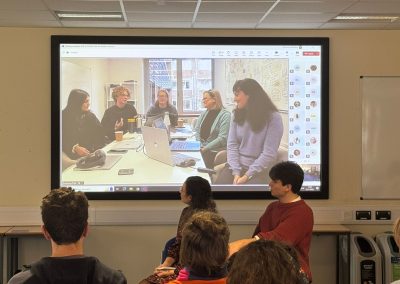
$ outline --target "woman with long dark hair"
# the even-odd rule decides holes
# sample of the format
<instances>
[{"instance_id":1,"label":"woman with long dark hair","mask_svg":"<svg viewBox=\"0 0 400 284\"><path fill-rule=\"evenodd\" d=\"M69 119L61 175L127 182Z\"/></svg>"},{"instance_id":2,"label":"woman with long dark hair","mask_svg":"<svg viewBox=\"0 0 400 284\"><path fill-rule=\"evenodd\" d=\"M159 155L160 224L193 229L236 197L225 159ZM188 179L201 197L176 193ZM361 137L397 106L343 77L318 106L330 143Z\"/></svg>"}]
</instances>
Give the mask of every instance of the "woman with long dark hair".
<instances>
[{"instance_id":1,"label":"woman with long dark hair","mask_svg":"<svg viewBox=\"0 0 400 284\"><path fill-rule=\"evenodd\" d=\"M181 268L179 260L179 255L182 237L182 231L185 225L192 216L194 214L201 211L205 211L216 212L216 205L212 197L211 186L207 180L198 176L191 176L186 179L180 190L181 201L189 206L183 209L179 220L176 237L168 249L167 256L163 263L156 268L153 274L140 282L140 284L157 283L166 283L176 278ZM176 269L166 270L162 270L163 267L173 267Z\"/></svg>"},{"instance_id":2,"label":"woman with long dark hair","mask_svg":"<svg viewBox=\"0 0 400 284\"><path fill-rule=\"evenodd\" d=\"M283 127L282 118L273 102L259 83L253 79L248 78L236 81L233 87L234 97L236 108L233 113L233 120L230 126L227 145L227 162L225 166L218 175L215 182L221 184L266 184L268 181L268 171L275 161L283 133Z\"/></svg>"},{"instance_id":3,"label":"woman with long dark hair","mask_svg":"<svg viewBox=\"0 0 400 284\"><path fill-rule=\"evenodd\" d=\"M89 108L90 104L89 99L89 95L86 91L79 89L72 89L69 95L67 105L62 112L62 151L71 159L76 159L80 157L86 156L98 149L102 148L105 144L106 141L104 132L99 120L94 113L91 112Z\"/></svg>"}]
</instances>

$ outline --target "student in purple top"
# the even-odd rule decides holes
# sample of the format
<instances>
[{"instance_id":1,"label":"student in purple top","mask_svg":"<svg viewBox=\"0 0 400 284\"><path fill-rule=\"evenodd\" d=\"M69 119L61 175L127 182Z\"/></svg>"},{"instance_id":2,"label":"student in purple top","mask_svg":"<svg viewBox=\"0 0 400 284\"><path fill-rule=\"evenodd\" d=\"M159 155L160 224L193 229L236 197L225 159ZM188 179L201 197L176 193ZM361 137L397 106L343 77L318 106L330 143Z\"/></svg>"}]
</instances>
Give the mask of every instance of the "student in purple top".
<instances>
[{"instance_id":1,"label":"student in purple top","mask_svg":"<svg viewBox=\"0 0 400 284\"><path fill-rule=\"evenodd\" d=\"M283 133L283 127L282 118L274 104L259 83L253 79L248 78L236 81L233 87L234 97L237 106L233 113L233 120L230 125L227 146L227 162L216 178L215 183L220 184L266 184L268 181L268 171L275 161Z\"/></svg>"}]
</instances>

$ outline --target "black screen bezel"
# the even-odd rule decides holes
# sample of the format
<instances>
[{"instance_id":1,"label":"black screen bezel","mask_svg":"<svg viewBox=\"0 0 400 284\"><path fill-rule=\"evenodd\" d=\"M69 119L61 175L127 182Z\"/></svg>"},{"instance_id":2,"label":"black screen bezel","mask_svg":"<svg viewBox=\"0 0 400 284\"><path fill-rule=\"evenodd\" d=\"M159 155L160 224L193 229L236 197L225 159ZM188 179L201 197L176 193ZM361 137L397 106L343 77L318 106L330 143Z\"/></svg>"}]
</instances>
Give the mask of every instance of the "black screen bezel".
<instances>
[{"instance_id":1,"label":"black screen bezel","mask_svg":"<svg viewBox=\"0 0 400 284\"><path fill-rule=\"evenodd\" d=\"M321 167L321 186L319 192L312 191L301 191L300 195L306 199L329 199L329 38L323 37L174 37L152 36L87 36L53 35L51 38L51 189L60 187L60 100L60 44L68 44L169 44L215 45L321 45L321 52ZM171 192L87 192L86 194L89 199L96 200L172 200L179 199L179 194L173 191ZM270 192L266 190L265 192L244 190L239 192L236 186L232 191L217 191L212 193L215 199L229 199L233 200L248 199L272 199Z\"/></svg>"}]
</instances>

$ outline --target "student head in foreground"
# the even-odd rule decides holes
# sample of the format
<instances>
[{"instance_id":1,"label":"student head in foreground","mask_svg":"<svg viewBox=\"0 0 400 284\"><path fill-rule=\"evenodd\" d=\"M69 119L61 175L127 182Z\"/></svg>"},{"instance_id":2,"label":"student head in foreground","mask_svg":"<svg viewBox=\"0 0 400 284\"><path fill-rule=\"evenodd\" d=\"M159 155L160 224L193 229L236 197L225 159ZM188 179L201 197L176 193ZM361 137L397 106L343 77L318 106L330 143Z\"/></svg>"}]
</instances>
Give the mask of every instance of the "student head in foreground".
<instances>
[{"instance_id":1,"label":"student head in foreground","mask_svg":"<svg viewBox=\"0 0 400 284\"><path fill-rule=\"evenodd\" d=\"M228 255L228 245L230 233L227 223L218 213L204 211L194 214L184 228L180 253L181 264L185 267L180 272L178 278L174 281L168 282L176 284L187 283L222 284L226 283L226 262Z\"/></svg>"},{"instance_id":2,"label":"student head in foreground","mask_svg":"<svg viewBox=\"0 0 400 284\"><path fill-rule=\"evenodd\" d=\"M272 196L276 197L278 201L273 202L268 205L264 213L260 218L258 223L252 235L252 238L240 240L230 243L230 255L234 254L240 249L245 246L260 239L279 241L294 247L298 253L300 266L311 283L312 277L309 261L309 253L311 242L313 226L314 222L312 209L301 198L299 194L304 178L304 172L298 164L290 161L286 161L277 164L271 168L269 175L271 179L269 183Z\"/></svg>"},{"instance_id":3,"label":"student head in foreground","mask_svg":"<svg viewBox=\"0 0 400 284\"><path fill-rule=\"evenodd\" d=\"M234 259L229 271L227 282L229 284L253 284L257 283L270 284L300 284L304 283L297 257L296 251L290 246L271 240L259 240L248 245L239 250Z\"/></svg>"},{"instance_id":4,"label":"student head in foreground","mask_svg":"<svg viewBox=\"0 0 400 284\"><path fill-rule=\"evenodd\" d=\"M40 260L32 264L30 269L16 275L8 282L9 284L26 283L32 284L39 283L88 283L127 283L123 274L104 265L97 258L85 256L83 250L83 243L88 234L88 201L85 195L81 192L77 192L70 188L61 188L53 190L43 198L41 208L42 219L43 223L42 227L42 231L46 239L50 241L52 253L50 257L44 257Z\"/></svg>"}]
</instances>

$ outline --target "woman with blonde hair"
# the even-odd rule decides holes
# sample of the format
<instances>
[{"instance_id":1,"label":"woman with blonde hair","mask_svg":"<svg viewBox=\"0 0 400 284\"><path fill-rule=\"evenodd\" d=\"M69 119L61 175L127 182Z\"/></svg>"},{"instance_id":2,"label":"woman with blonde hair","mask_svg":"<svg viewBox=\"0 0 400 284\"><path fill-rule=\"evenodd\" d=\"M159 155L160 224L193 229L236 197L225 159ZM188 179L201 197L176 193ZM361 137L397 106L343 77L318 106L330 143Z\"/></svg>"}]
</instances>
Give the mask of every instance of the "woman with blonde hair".
<instances>
[{"instance_id":1,"label":"woman with blonde hair","mask_svg":"<svg viewBox=\"0 0 400 284\"><path fill-rule=\"evenodd\" d=\"M203 92L203 104L206 110L202 112L197 120L194 130L196 139L201 142L201 153L205 164L207 168L214 168L214 159L217 152L226 149L227 139L229 130L231 115L229 111L224 108L222 101L221 96L219 91L210 89L210 90Z\"/></svg>"}]
</instances>

